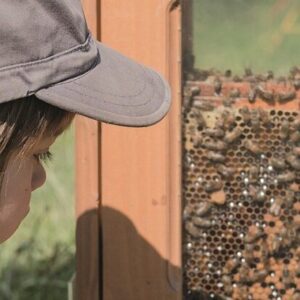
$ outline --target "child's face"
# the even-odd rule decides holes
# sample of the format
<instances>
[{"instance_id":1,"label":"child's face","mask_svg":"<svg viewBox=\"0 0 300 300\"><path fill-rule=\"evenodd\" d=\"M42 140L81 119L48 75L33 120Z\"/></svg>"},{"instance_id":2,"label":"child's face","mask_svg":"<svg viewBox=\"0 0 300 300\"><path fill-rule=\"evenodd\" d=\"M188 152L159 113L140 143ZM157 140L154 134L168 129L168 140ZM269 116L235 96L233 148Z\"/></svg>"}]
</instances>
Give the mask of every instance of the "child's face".
<instances>
[{"instance_id":1,"label":"child's face","mask_svg":"<svg viewBox=\"0 0 300 300\"><path fill-rule=\"evenodd\" d=\"M9 161L4 176L3 182L0 193L0 243L8 239L17 229L22 221L27 215L30 209L30 204L31 192L40 187L46 182L46 173L44 168L34 155L40 154L48 151L50 146L55 142L55 137L50 138L46 138L35 144L31 152L21 159L20 158L16 159L14 154Z\"/></svg>"}]
</instances>

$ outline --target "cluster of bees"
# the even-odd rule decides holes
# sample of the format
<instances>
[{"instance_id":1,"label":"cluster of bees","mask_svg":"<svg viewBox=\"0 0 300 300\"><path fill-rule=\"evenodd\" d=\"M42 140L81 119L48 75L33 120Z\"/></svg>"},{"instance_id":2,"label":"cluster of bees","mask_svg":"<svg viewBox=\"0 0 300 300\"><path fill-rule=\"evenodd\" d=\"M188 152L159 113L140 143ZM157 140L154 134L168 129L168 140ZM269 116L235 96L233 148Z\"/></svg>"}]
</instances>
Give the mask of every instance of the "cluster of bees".
<instances>
[{"instance_id":1,"label":"cluster of bees","mask_svg":"<svg viewBox=\"0 0 300 300\"><path fill-rule=\"evenodd\" d=\"M184 240L185 289L186 299L236 299L240 300L263 299L280 299L300 300L300 294L300 146L300 118L297 111L275 110L274 105L278 102L284 109L285 104L293 100L297 101L297 93L300 87L300 68L293 67L287 80L280 77L279 81L288 80L290 87L283 92L268 91L262 84L269 80L274 80L273 72L269 72L264 76L254 76L248 68L243 78L232 77L231 72L227 71L222 77L215 73L199 71L196 80L188 82L185 88L183 108L185 143L184 170L184 191L185 203L183 213L183 223L186 234ZM231 241L234 245L228 245L228 252L222 252L223 245L212 240L217 228L222 239ZM241 91L233 85L226 91L226 82L246 82L249 88ZM259 102L269 105L269 109L261 109ZM250 216L247 212L252 207L256 212ZM199 85L200 77L208 85ZM222 259L217 255L218 251L224 254ZM207 91L212 91L213 97L209 96ZM238 226L243 221L245 227ZM203 88L204 96L200 95Z\"/></svg>"}]
</instances>

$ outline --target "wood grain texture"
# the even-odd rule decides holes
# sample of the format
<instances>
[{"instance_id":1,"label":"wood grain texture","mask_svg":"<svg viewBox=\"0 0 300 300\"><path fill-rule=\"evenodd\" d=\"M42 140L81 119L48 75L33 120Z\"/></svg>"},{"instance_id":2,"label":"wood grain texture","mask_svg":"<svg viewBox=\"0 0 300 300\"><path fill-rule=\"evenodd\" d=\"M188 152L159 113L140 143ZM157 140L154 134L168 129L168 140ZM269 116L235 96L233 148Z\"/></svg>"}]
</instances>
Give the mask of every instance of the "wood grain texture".
<instances>
[{"instance_id":1,"label":"wood grain texture","mask_svg":"<svg viewBox=\"0 0 300 300\"><path fill-rule=\"evenodd\" d=\"M76 132L75 134L76 168L75 185L76 193L76 215L77 219L76 230L76 273L75 300L99 300L100 294L100 266L99 268L101 254L99 244L100 227L99 214L100 186L100 158L101 156L99 143L100 141L100 123L94 120L81 116L76 116L75 121ZM99 22L99 0L83 0L82 3L88 26L94 37L98 37L99 30L98 26Z\"/></svg>"},{"instance_id":2,"label":"wood grain texture","mask_svg":"<svg viewBox=\"0 0 300 300\"><path fill-rule=\"evenodd\" d=\"M101 167L101 179L103 243L103 300L154 300L177 300L181 299L181 279L180 190L180 172L181 168L179 120L180 110L180 70L179 41L177 36L179 28L180 13L172 6L172 1L158 0L133 0L129 1L101 0L101 41L130 57L155 69L167 77L172 85L173 101L171 111L162 121L150 127L134 128L102 124L101 149L102 156ZM173 68L169 67L172 62Z\"/></svg>"}]
</instances>

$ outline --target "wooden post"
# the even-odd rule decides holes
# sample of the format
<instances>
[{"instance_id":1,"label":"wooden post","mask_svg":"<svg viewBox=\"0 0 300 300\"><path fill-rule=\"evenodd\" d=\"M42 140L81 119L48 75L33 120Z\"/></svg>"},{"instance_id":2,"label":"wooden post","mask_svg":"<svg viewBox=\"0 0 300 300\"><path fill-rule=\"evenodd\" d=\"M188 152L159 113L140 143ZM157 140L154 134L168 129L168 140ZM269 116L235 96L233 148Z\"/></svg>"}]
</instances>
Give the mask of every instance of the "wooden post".
<instances>
[{"instance_id":1,"label":"wooden post","mask_svg":"<svg viewBox=\"0 0 300 300\"><path fill-rule=\"evenodd\" d=\"M75 143L76 151L76 175L75 179L76 187L76 215L77 219L76 230L76 273L75 300L99 300L100 274L100 269L99 267L101 254L99 244L100 227L99 216L100 186L100 131L101 127L99 122L82 116L76 116L75 121L76 130L75 135L76 139ZM82 3L88 26L95 38L99 39L99 17L100 13L99 0L83 0Z\"/></svg>"},{"instance_id":2,"label":"wooden post","mask_svg":"<svg viewBox=\"0 0 300 300\"><path fill-rule=\"evenodd\" d=\"M181 49L180 45L181 27L181 12L177 1L160 0L133 0L129 1L107 0L95 0L84 0L83 4L89 28L97 38L109 46L159 71L169 80L172 90L172 107L167 117L154 126L142 128L131 128L100 123L83 117L76 117L76 169L77 257L76 300L120 300L154 300L182 300L181 251L181 92ZM99 233L100 220L102 229L102 240Z\"/></svg>"},{"instance_id":3,"label":"wooden post","mask_svg":"<svg viewBox=\"0 0 300 300\"><path fill-rule=\"evenodd\" d=\"M158 0L133 0L129 1L109 0L101 0L101 40L109 46L159 71L168 79L172 86L173 100L171 110L166 118L154 126L139 128L128 128L102 123L101 148L102 157L101 162L101 208L103 235L103 300L154 300L178 300L182 298L181 283L181 223L180 219L181 205L181 170L180 111L181 107L180 94L180 8L176 1Z\"/></svg>"}]
</instances>

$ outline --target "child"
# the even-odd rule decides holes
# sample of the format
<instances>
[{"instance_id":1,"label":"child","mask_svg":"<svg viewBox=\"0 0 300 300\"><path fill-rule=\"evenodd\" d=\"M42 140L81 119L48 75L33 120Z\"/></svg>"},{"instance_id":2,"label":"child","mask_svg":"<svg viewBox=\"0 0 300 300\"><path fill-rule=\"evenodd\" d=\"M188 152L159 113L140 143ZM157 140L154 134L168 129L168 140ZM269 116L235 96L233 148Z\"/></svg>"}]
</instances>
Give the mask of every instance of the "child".
<instances>
[{"instance_id":1,"label":"child","mask_svg":"<svg viewBox=\"0 0 300 300\"><path fill-rule=\"evenodd\" d=\"M29 205L31 192L41 186L46 181L46 173L39 160L51 159L49 148L55 140L71 123L76 113L104 122L121 126L140 127L150 126L160 121L167 113L171 104L169 85L157 72L130 59L94 39L87 27L80 0L24 1L0 1L0 192L0 243L8 239L16 230L29 211Z\"/></svg>"},{"instance_id":2,"label":"child","mask_svg":"<svg viewBox=\"0 0 300 300\"><path fill-rule=\"evenodd\" d=\"M70 125L76 113L69 112L41 101L34 96L29 97L0 104L0 130L1 134L0 151L0 185L1 189L0 204L0 243L9 238L16 230L29 211L31 192L43 185L46 179L46 172L40 161L51 159L51 154L49 150L50 146L54 143L56 138Z\"/></svg>"}]
</instances>

